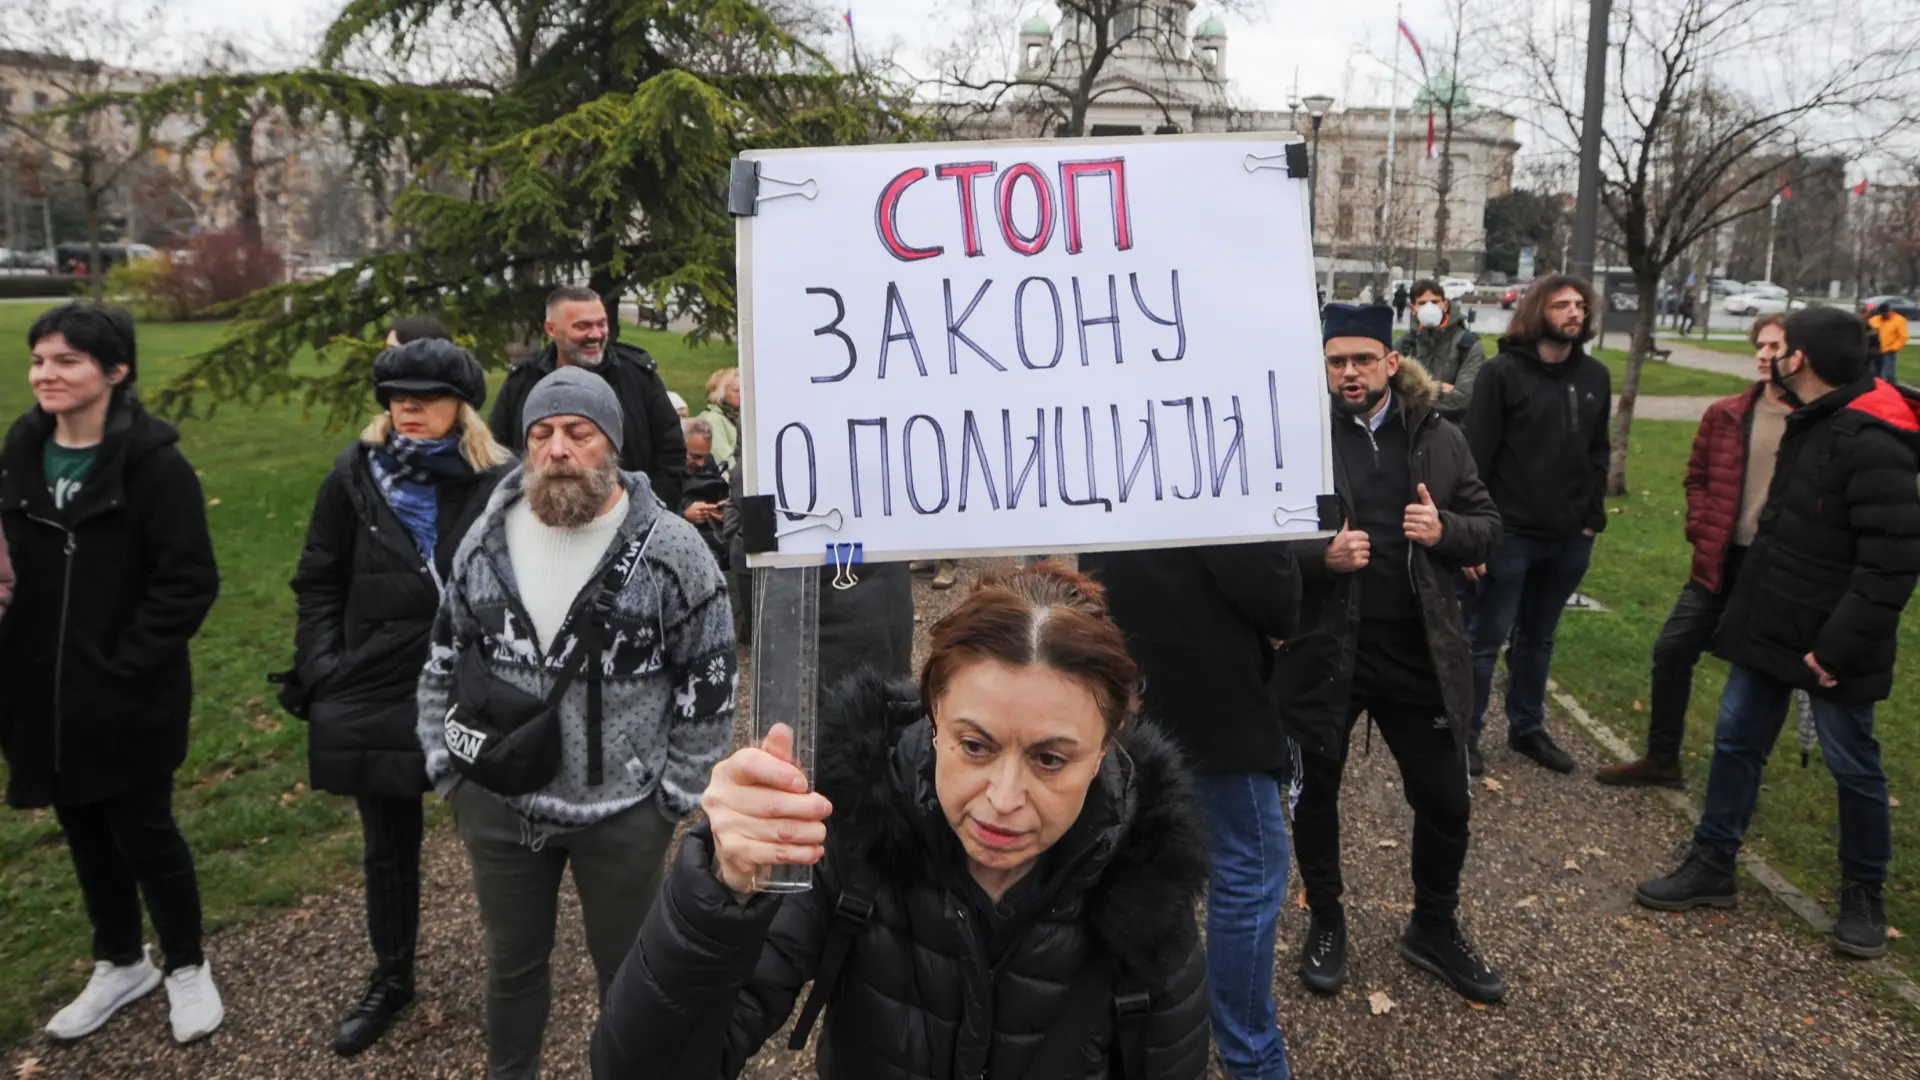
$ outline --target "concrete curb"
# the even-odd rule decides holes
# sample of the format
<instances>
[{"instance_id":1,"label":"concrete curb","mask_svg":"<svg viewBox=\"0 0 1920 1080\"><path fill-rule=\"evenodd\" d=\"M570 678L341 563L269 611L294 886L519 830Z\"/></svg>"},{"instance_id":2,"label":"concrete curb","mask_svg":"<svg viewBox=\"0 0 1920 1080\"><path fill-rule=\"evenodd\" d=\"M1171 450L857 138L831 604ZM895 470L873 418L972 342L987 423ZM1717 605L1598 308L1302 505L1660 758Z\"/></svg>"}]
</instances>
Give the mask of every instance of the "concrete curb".
<instances>
[{"instance_id":1,"label":"concrete curb","mask_svg":"<svg viewBox=\"0 0 1920 1080\"><path fill-rule=\"evenodd\" d=\"M1800 890L1756 854L1744 848L1738 857L1739 865L1780 902L1799 916L1817 933L1824 935L1831 931L1833 920L1820 904ZM1596 720L1570 695L1562 691L1551 678L1547 685L1553 700L1610 756L1622 763L1636 760L1640 755L1610 729ZM1862 966L1877 977L1893 992L1915 1009L1920 1009L1920 986L1885 959L1862 962ZM1698 820L1701 811L1684 792L1662 788L1648 788L1650 792L1692 823Z\"/></svg>"}]
</instances>

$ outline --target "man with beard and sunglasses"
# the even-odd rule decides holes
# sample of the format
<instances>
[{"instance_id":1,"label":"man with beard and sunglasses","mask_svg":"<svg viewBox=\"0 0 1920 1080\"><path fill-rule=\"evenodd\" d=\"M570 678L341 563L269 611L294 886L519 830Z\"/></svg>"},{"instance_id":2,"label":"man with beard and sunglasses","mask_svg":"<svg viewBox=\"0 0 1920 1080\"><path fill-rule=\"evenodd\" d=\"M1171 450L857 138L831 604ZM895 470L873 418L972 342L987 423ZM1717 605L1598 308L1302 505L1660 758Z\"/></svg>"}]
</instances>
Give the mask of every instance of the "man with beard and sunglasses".
<instances>
[{"instance_id":1,"label":"man with beard and sunglasses","mask_svg":"<svg viewBox=\"0 0 1920 1080\"><path fill-rule=\"evenodd\" d=\"M1468 746L1471 774L1485 772L1479 746L1498 656L1509 643L1506 706L1509 748L1555 772L1570 773L1576 763L1549 735L1545 723L1545 694L1558 620L1588 568L1596 535L1606 527L1605 491L1610 452L1611 377L1607 368L1584 351L1598 321L1593 288L1582 279L1556 274L1537 279L1520 302L1496 357L1481 370L1464 426L1478 469L1501 515L1505 536L1483 568L1469 621L1474 673L1473 737Z\"/></svg>"},{"instance_id":2,"label":"man with beard and sunglasses","mask_svg":"<svg viewBox=\"0 0 1920 1080\"><path fill-rule=\"evenodd\" d=\"M731 743L737 650L721 571L695 528L655 498L646 475L619 469L624 429L620 404L606 379L572 366L548 374L526 397L520 427L526 461L503 478L454 560L419 686L419 731L429 780L453 808L480 902L487 969L487 1025L490 1080L536 1076L551 997L550 966L561 878L571 868L602 994L632 945L661 882L664 859L677 822L697 808L711 769ZM484 751L476 746L472 705L480 701L483 715L516 694L557 708L559 764L543 787L503 794L482 787ZM556 680L572 679L554 699Z\"/></svg>"},{"instance_id":3,"label":"man with beard and sunglasses","mask_svg":"<svg viewBox=\"0 0 1920 1080\"><path fill-rule=\"evenodd\" d=\"M608 311L601 297L589 288L565 285L555 288L546 301L544 329L551 342L542 350L515 363L502 386L489 424L496 440L520 457L528 454L521 422L523 406L534 386L558 369L573 368L594 373L611 387L621 409L622 434L618 464L624 471L647 474L654 494L670 508L680 506L686 449L679 416L652 356L643 349L614 341Z\"/></svg>"}]
</instances>

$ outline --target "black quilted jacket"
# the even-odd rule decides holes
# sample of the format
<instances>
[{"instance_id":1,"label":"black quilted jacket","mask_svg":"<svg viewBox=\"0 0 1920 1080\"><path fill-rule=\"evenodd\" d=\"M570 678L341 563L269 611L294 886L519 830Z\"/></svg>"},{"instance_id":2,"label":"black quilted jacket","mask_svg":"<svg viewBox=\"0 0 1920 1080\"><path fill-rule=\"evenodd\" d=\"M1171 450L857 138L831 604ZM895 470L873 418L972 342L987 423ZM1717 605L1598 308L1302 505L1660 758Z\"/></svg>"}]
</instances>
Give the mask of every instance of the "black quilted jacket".
<instances>
[{"instance_id":1,"label":"black quilted jacket","mask_svg":"<svg viewBox=\"0 0 1920 1080\"><path fill-rule=\"evenodd\" d=\"M818 1047L818 1075L825 1080L1010 1080L1036 1075L1028 1068L1068 999L1068 987L1083 964L1108 962L1151 995L1143 1032L1145 1076L1154 1080L1199 1080L1206 1075L1209 1039L1205 970L1194 910L1207 878L1204 826L1170 742L1139 726L1125 740L1126 753L1109 753L1077 826L1057 845L1049 885L996 963L989 963L970 908L933 790L930 725L920 714L913 686L867 676L843 687L823 721L818 787L835 804L827 855L811 892L737 902L711 872L711 838L704 825L684 842L644 929L606 997L591 1053L596 1078L732 1078L786 1022L803 988L816 974L848 866L864 860L880 880L871 919L855 942L826 1010ZM1046 1080L1104 1079L1119 1055L1108 1010L1081 1039L1080 1071Z\"/></svg>"}]
</instances>

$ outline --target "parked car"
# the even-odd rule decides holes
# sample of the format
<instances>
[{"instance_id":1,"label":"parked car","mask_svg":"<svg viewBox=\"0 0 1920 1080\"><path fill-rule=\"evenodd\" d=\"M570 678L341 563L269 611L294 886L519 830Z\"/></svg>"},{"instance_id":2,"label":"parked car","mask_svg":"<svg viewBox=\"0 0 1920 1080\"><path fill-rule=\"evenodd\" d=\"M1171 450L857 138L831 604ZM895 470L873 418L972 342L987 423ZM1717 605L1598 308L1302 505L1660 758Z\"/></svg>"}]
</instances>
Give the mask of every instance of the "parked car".
<instances>
[{"instance_id":1,"label":"parked car","mask_svg":"<svg viewBox=\"0 0 1920 1080\"><path fill-rule=\"evenodd\" d=\"M1766 281L1747 282L1740 292L1762 295L1775 295L1783 297L1788 296L1788 290L1782 286Z\"/></svg>"},{"instance_id":2,"label":"parked car","mask_svg":"<svg viewBox=\"0 0 1920 1080\"><path fill-rule=\"evenodd\" d=\"M1513 282L1501 293L1499 303L1501 308L1505 310L1511 310L1515 308L1519 300L1531 285L1531 281Z\"/></svg>"},{"instance_id":3,"label":"parked car","mask_svg":"<svg viewBox=\"0 0 1920 1080\"><path fill-rule=\"evenodd\" d=\"M1743 283L1732 279L1724 278L1712 278L1709 283L1709 292L1714 295L1723 296L1729 296L1749 291Z\"/></svg>"},{"instance_id":4,"label":"parked car","mask_svg":"<svg viewBox=\"0 0 1920 1080\"><path fill-rule=\"evenodd\" d=\"M1443 277L1438 280L1444 295L1448 300L1456 300L1474 291L1476 287L1474 282L1470 279L1458 277Z\"/></svg>"},{"instance_id":5,"label":"parked car","mask_svg":"<svg viewBox=\"0 0 1920 1080\"><path fill-rule=\"evenodd\" d=\"M1858 305L1858 313L1864 316L1884 304L1891 306L1893 310L1909 320L1920 319L1920 302L1908 297L1892 294L1865 297Z\"/></svg>"},{"instance_id":6,"label":"parked car","mask_svg":"<svg viewBox=\"0 0 1920 1080\"><path fill-rule=\"evenodd\" d=\"M1784 290L1777 294L1757 293L1742 293L1727 297L1723 302L1723 310L1730 314L1745 316L1782 313L1788 310L1800 310L1808 306L1804 300L1793 299L1790 304Z\"/></svg>"},{"instance_id":7,"label":"parked car","mask_svg":"<svg viewBox=\"0 0 1920 1080\"><path fill-rule=\"evenodd\" d=\"M104 265L103 270L125 262L155 257L158 253L153 247L142 244L102 243L100 247L100 255ZM91 273L91 246L85 243L59 244L54 252L56 264L62 271L69 273Z\"/></svg>"}]
</instances>

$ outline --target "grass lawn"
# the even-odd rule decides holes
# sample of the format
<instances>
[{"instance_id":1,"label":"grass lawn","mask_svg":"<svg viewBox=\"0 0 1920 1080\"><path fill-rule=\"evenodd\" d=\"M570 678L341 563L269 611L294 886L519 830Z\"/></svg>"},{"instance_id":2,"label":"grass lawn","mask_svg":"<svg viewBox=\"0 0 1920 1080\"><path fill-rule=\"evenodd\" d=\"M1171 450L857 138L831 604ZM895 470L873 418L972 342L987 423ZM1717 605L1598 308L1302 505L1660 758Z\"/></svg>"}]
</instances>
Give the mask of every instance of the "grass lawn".
<instances>
[{"instance_id":1,"label":"grass lawn","mask_svg":"<svg viewBox=\"0 0 1920 1080\"><path fill-rule=\"evenodd\" d=\"M201 475L222 578L221 596L193 646L197 699L188 760L177 776L176 808L181 827L195 852L209 931L265 910L297 905L303 897L357 878L359 830L348 800L307 792L304 727L274 706L264 674L288 664L294 620L293 595L287 586L301 547L314 493L350 431L329 432L303 418L297 405L268 405L255 411L227 408L184 427L180 447ZM52 813L0 811L0 1045L17 1039L82 986L91 968L88 925L64 845ZM689 347L679 336L628 328L622 335L654 352L666 383L699 408L709 370L735 362L732 346ZM218 326L156 324L139 329L142 382L157 386L180 368L179 358L213 342ZM0 337L10 358L0 379L0 414L8 423L31 405L23 337L40 307L30 304L0 304Z\"/></svg>"},{"instance_id":2,"label":"grass lawn","mask_svg":"<svg viewBox=\"0 0 1920 1080\"><path fill-rule=\"evenodd\" d=\"M1610 501L1610 520L1582 589L1612 610L1569 614L1560 624L1553 677L1591 712L1638 749L1644 745L1652 643L1688 574L1690 552L1682 534L1682 475L1696 426L1686 422L1643 421L1634 425L1628 473L1631 496ZM1794 722L1790 717L1765 777L1760 806L1746 841L1801 888L1833 910L1838 882L1835 786L1816 753L1810 769L1800 768ZM1901 627L1895 695L1878 709L1876 728L1893 794L1917 809L1894 809L1896 844L1886 901L1892 927L1920 928L1920 857L1902 815L1920 812L1920 794L1905 785L1920 773L1920 699L1907 690L1920 680L1920 615L1911 605ZM1689 716L1684 759L1691 797L1698 803L1703 792L1726 665L1708 656L1698 668ZM1911 949L1899 942L1891 956L1911 973L1919 969ZM1649 865L1647 872L1670 870Z\"/></svg>"},{"instance_id":3,"label":"grass lawn","mask_svg":"<svg viewBox=\"0 0 1920 1080\"><path fill-rule=\"evenodd\" d=\"M1721 397L1740 392L1750 386L1752 382L1714 372L1697 370L1651 359L1643 366L1639 393L1644 396L1682 396ZM1608 368L1612 375L1614 390L1618 392L1625 378L1626 350L1600 349L1595 354ZM1498 352L1497 335L1482 334L1489 359Z\"/></svg>"}]
</instances>

